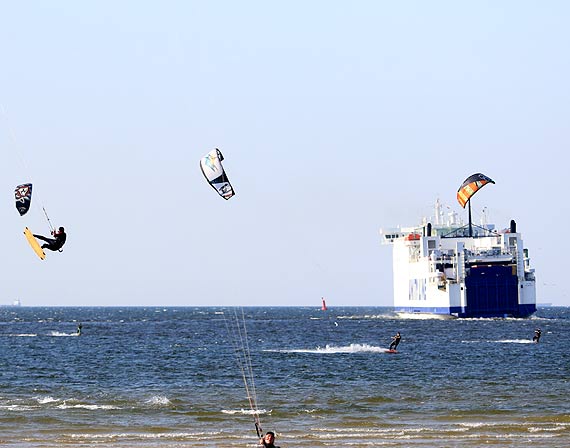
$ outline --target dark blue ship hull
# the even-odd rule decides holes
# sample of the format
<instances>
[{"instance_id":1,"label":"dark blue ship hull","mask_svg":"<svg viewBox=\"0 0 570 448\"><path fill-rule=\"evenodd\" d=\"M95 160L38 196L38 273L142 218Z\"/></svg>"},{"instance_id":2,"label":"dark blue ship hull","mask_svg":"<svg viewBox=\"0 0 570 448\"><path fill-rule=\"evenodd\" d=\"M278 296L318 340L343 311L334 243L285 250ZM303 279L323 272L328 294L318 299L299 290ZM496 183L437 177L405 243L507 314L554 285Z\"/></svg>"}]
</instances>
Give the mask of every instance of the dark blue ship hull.
<instances>
[{"instance_id":1,"label":"dark blue ship hull","mask_svg":"<svg viewBox=\"0 0 570 448\"><path fill-rule=\"evenodd\" d=\"M512 265L471 265L469 269L469 273L465 279L466 297L466 307L396 307L395 311L414 314L421 313L449 315L464 318L482 318L505 317L526 318L536 312L536 304L519 304L518 280L516 273L516 267Z\"/></svg>"}]
</instances>

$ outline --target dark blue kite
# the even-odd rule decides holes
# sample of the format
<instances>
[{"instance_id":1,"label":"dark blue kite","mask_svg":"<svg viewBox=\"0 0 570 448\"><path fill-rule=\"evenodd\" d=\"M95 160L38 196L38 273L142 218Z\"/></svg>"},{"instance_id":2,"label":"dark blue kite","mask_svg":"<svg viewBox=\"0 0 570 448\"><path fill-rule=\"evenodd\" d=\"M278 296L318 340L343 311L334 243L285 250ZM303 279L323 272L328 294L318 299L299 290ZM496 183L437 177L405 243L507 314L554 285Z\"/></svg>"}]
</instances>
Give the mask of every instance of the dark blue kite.
<instances>
[{"instance_id":1,"label":"dark blue kite","mask_svg":"<svg viewBox=\"0 0 570 448\"><path fill-rule=\"evenodd\" d=\"M27 213L31 205L32 189L32 183L25 183L27 184L18 185L15 189L15 204L17 209L21 216Z\"/></svg>"}]
</instances>

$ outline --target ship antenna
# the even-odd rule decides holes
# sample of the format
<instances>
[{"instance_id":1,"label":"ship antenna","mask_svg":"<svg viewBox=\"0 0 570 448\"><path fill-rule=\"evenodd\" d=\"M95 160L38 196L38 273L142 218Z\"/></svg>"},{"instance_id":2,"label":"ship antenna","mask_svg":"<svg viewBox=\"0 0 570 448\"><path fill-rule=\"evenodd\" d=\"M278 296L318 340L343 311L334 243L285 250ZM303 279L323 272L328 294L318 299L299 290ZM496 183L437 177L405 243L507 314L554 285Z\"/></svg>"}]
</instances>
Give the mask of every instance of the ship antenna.
<instances>
[{"instance_id":1,"label":"ship antenna","mask_svg":"<svg viewBox=\"0 0 570 448\"><path fill-rule=\"evenodd\" d=\"M488 222L488 218L487 213L488 210L486 206L484 208L483 206L481 217L481 225L484 227L486 227Z\"/></svg>"},{"instance_id":2,"label":"ship antenna","mask_svg":"<svg viewBox=\"0 0 570 448\"><path fill-rule=\"evenodd\" d=\"M440 222L441 208L441 204L439 198L437 198L435 204L435 224L438 225L443 224Z\"/></svg>"},{"instance_id":3,"label":"ship antenna","mask_svg":"<svg viewBox=\"0 0 570 448\"><path fill-rule=\"evenodd\" d=\"M472 219L471 206L470 199L466 202L468 202L468 211L469 229L469 237L471 237L473 236L472 223Z\"/></svg>"}]
</instances>

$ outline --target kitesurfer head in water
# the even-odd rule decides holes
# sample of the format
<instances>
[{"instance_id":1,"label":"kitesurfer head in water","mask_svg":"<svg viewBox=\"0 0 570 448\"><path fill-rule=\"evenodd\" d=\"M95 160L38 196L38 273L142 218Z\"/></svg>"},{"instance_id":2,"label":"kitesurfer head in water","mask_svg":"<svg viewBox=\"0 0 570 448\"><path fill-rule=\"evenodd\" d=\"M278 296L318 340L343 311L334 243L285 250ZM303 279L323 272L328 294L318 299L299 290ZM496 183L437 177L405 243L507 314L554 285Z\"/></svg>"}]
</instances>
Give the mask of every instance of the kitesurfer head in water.
<instances>
[{"instance_id":1,"label":"kitesurfer head in water","mask_svg":"<svg viewBox=\"0 0 570 448\"><path fill-rule=\"evenodd\" d=\"M53 238L48 238L41 235L34 234L33 236L41 240L47 242L41 246L44 249L48 249L53 251L57 251L62 248L66 241L66 234L63 227L59 227L59 230L54 230L50 233L55 237Z\"/></svg>"},{"instance_id":2,"label":"kitesurfer head in water","mask_svg":"<svg viewBox=\"0 0 570 448\"><path fill-rule=\"evenodd\" d=\"M400 342L401 338L400 332L397 332L395 336L392 337L392 341L389 347L389 350L396 350L397 347Z\"/></svg>"},{"instance_id":3,"label":"kitesurfer head in water","mask_svg":"<svg viewBox=\"0 0 570 448\"><path fill-rule=\"evenodd\" d=\"M259 444L267 448L281 448L274 445L275 437L275 436L274 432L270 431L268 431L260 440Z\"/></svg>"}]
</instances>

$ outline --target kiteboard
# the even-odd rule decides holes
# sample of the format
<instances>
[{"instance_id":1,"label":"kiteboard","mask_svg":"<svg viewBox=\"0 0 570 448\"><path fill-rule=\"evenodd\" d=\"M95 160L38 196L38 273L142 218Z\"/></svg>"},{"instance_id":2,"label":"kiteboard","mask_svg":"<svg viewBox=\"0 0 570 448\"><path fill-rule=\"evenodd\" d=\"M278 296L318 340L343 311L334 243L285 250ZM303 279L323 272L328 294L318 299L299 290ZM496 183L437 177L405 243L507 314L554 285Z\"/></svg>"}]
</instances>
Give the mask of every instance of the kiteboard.
<instances>
[{"instance_id":1,"label":"kiteboard","mask_svg":"<svg viewBox=\"0 0 570 448\"><path fill-rule=\"evenodd\" d=\"M387 351L386 349L386 353L389 353L394 354L398 353L397 351L392 349L388 349Z\"/></svg>"},{"instance_id":2,"label":"kiteboard","mask_svg":"<svg viewBox=\"0 0 570 448\"><path fill-rule=\"evenodd\" d=\"M38 256L41 260L44 260L46 256L45 253L36 239L33 235L31 231L26 227L24 231L24 233L28 242L34 251Z\"/></svg>"}]
</instances>

